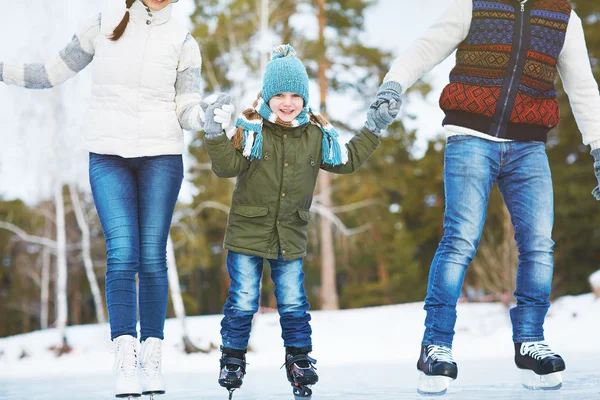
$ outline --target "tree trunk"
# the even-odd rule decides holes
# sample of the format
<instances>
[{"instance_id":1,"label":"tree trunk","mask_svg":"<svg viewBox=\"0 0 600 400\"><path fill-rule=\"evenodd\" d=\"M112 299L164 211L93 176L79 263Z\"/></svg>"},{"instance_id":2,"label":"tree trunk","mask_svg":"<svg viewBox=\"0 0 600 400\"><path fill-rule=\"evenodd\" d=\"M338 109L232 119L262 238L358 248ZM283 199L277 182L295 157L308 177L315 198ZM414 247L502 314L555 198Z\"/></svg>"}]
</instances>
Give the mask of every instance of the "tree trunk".
<instances>
[{"instance_id":1,"label":"tree trunk","mask_svg":"<svg viewBox=\"0 0 600 400\"><path fill-rule=\"evenodd\" d=\"M61 182L57 178L54 189L54 197L56 213L56 232L57 254L57 259L56 263L57 267L56 292L57 304L57 312L56 327L61 343L66 342L66 330L68 310L67 297L67 261L66 236L65 217L64 202Z\"/></svg>"},{"instance_id":2,"label":"tree trunk","mask_svg":"<svg viewBox=\"0 0 600 400\"><path fill-rule=\"evenodd\" d=\"M42 250L42 266L40 288L40 325L41 329L47 329L48 327L49 296L50 272L51 264L51 255L49 247L44 246ZM45 232L46 237L50 237L50 225L47 220Z\"/></svg>"},{"instance_id":3,"label":"tree trunk","mask_svg":"<svg viewBox=\"0 0 600 400\"><path fill-rule=\"evenodd\" d=\"M377 273L379 281L383 288L384 300L385 304L391 304L392 300L389 291L389 274L387 261L385 255L381 252L376 252ZM376 243L375 247L382 250L383 246L382 247L383 239L377 223L372 230L374 242Z\"/></svg>"},{"instance_id":4,"label":"tree trunk","mask_svg":"<svg viewBox=\"0 0 600 400\"><path fill-rule=\"evenodd\" d=\"M82 253L86 274L90 287L93 298L98 323L105 323L106 319L104 309L104 303L95 273L91 253L91 245L89 224L86 219L81 202L78 195L77 190L73 184L69 184L69 188L71 200L78 225L81 231L82 237L81 241L82 245Z\"/></svg>"},{"instance_id":5,"label":"tree trunk","mask_svg":"<svg viewBox=\"0 0 600 400\"><path fill-rule=\"evenodd\" d=\"M339 309L339 303L336 284L336 274L335 253L331 223L327 218L320 218L321 274L321 309ZM320 112L326 118L328 118L326 105L327 91L327 85L326 72L329 66L325 54L326 49L324 32L326 25L325 4L325 0L318 0L319 45L318 76L318 82L320 90ZM330 174L326 172L321 172L319 179L319 195L323 206L327 208L331 208L332 204L330 191L331 187L331 178Z\"/></svg>"},{"instance_id":6,"label":"tree trunk","mask_svg":"<svg viewBox=\"0 0 600 400\"><path fill-rule=\"evenodd\" d=\"M260 57L260 75L263 76L266 69L266 65L269 60L269 43L267 43L269 24L269 0L261 0L260 19L260 44L259 48L261 56Z\"/></svg>"},{"instance_id":7,"label":"tree trunk","mask_svg":"<svg viewBox=\"0 0 600 400\"><path fill-rule=\"evenodd\" d=\"M199 352L207 353L211 350L202 350L193 344L189 337L186 322L186 318L185 309L182 297L177 267L173 242L171 237L169 234L167 244L167 255L168 275L169 287L173 306L176 317L181 326L182 332L182 339L184 346L184 351L189 354Z\"/></svg>"}]
</instances>

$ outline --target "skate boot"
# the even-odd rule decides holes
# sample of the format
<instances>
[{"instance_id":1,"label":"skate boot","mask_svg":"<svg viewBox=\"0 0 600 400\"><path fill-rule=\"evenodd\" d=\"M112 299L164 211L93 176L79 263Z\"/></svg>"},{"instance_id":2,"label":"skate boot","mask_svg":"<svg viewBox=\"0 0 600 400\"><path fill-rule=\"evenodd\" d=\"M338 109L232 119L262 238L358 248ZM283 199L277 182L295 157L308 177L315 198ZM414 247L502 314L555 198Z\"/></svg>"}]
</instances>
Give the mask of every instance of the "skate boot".
<instances>
[{"instance_id":1,"label":"skate boot","mask_svg":"<svg viewBox=\"0 0 600 400\"><path fill-rule=\"evenodd\" d=\"M141 396L141 388L138 373L137 344L137 339L130 335L123 335L114 339L115 347L115 359L113 369L116 375L116 382L115 397L120 398L132 398Z\"/></svg>"},{"instance_id":2,"label":"skate boot","mask_svg":"<svg viewBox=\"0 0 600 400\"><path fill-rule=\"evenodd\" d=\"M241 387L246 371L246 361L245 356L246 350L237 350L221 346L222 355L220 361L220 373L218 381L220 385L229 391L229 399L231 400L233 395L234 390Z\"/></svg>"},{"instance_id":3,"label":"skate boot","mask_svg":"<svg viewBox=\"0 0 600 400\"><path fill-rule=\"evenodd\" d=\"M140 362L142 393L144 395L149 395L152 400L154 399L154 395L165 394L165 386L161 371L161 356L162 340L160 339L151 337L146 339L142 344L141 349Z\"/></svg>"},{"instance_id":4,"label":"skate boot","mask_svg":"<svg viewBox=\"0 0 600 400\"><path fill-rule=\"evenodd\" d=\"M417 364L417 368L420 372L420 377L417 392L423 395L442 395L446 393L451 381L457 378L458 372L458 368L456 363L453 358L451 348L434 345L422 346L420 356Z\"/></svg>"},{"instance_id":5,"label":"skate boot","mask_svg":"<svg viewBox=\"0 0 600 400\"><path fill-rule=\"evenodd\" d=\"M285 364L288 380L292 385L295 398L300 399L309 399L313 393L310 387L318 382L318 376L314 365L317 361L307 355L312 351L312 345L300 348L290 347L286 347L286 351Z\"/></svg>"},{"instance_id":6,"label":"skate boot","mask_svg":"<svg viewBox=\"0 0 600 400\"><path fill-rule=\"evenodd\" d=\"M561 371L564 371L566 367L563 359L558 354L554 353L544 341L535 342L515 343L515 363L518 368L522 370L522 384L526 389L537 390L556 390L561 388L562 384L562 376Z\"/></svg>"}]
</instances>

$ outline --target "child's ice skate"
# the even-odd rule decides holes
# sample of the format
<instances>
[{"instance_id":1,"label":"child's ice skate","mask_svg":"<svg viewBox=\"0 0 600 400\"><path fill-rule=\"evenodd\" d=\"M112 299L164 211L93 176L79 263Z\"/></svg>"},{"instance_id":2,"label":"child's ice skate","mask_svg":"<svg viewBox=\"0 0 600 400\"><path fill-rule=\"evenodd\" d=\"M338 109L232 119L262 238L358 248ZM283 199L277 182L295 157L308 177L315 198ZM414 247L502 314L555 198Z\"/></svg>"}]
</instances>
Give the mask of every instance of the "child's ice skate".
<instances>
[{"instance_id":1,"label":"child's ice skate","mask_svg":"<svg viewBox=\"0 0 600 400\"><path fill-rule=\"evenodd\" d=\"M221 346L222 355L220 361L220 373L218 381L220 385L229 391L229 399L231 400L233 395L234 390L239 389L242 385L246 370L245 350L237 350Z\"/></svg>"},{"instance_id":2,"label":"child's ice skate","mask_svg":"<svg viewBox=\"0 0 600 400\"><path fill-rule=\"evenodd\" d=\"M137 345L137 339L130 335L123 335L114 339L115 347L115 359L113 368L116 375L115 397L120 398L132 398L141 396L141 387L138 372Z\"/></svg>"},{"instance_id":3,"label":"child's ice skate","mask_svg":"<svg viewBox=\"0 0 600 400\"><path fill-rule=\"evenodd\" d=\"M535 390L556 390L561 388L562 384L562 376L561 371L564 371L566 367L563 359L558 354L554 353L544 341L535 342L515 343L515 364L522 372L522 384L526 389Z\"/></svg>"},{"instance_id":4,"label":"child's ice skate","mask_svg":"<svg viewBox=\"0 0 600 400\"><path fill-rule=\"evenodd\" d=\"M456 379L458 374L458 368L456 363L453 358L451 349L447 347L434 345L429 345L421 347L421 354L417 364L417 368L420 372L419 384L417 392L422 395L442 395L446 393L451 381Z\"/></svg>"},{"instance_id":5,"label":"child's ice skate","mask_svg":"<svg viewBox=\"0 0 600 400\"><path fill-rule=\"evenodd\" d=\"M310 399L312 395L312 391L310 387L318 382L318 376L314 365L317 361L307 355L312 350L312 346L307 346L302 348L286 347L286 351L285 364L288 381L290 382L293 388L293 392L296 399Z\"/></svg>"},{"instance_id":6,"label":"child's ice skate","mask_svg":"<svg viewBox=\"0 0 600 400\"><path fill-rule=\"evenodd\" d=\"M165 394L165 386L161 371L162 340L157 338L148 338L142 343L140 361L141 378L142 388L142 394L150 396L150 400L154 400L154 395Z\"/></svg>"}]
</instances>

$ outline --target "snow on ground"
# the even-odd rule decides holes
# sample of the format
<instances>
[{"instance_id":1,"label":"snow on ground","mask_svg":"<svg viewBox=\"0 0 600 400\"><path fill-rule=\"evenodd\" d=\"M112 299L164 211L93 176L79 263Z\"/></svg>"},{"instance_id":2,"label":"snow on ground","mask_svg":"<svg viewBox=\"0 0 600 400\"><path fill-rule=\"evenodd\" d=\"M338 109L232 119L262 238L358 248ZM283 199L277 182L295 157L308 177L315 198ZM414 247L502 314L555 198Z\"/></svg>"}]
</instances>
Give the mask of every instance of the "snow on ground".
<instances>
[{"instance_id":1,"label":"snow on ground","mask_svg":"<svg viewBox=\"0 0 600 400\"><path fill-rule=\"evenodd\" d=\"M460 368L459 376L446 397L456 399L573 399L600 398L600 374L594 369L600 350L596 340L600 327L600 302L591 294L578 296L566 296L555 301L545 322L546 338L550 345L566 359L567 367L563 389L550 393L530 392L520 388L519 373L512 363L513 351L508 311L499 303L459 303L454 353ZM312 313L314 355L318 360L321 381L315 388L313 399L401 399L418 398L415 392L417 375L414 364L418 355L423 326L424 314L421 302L399 305L339 311L316 311ZM107 325L88 325L68 328L69 341L74 350L71 354L56 359L47 349L59 341L54 330L42 331L0 339L0 400L35 399L45 400L80 399L98 400L112 398L112 357ZM168 320L166 325L163 368L169 387L168 394L158 400L179 399L224 399L227 393L216 383L219 353L215 350L207 354L185 355L181 349L180 326L176 320ZM291 397L291 390L279 368L284 361L278 316L270 313L258 315L251 342L254 351L248 354L248 375L243 389L236 393L235 399L273 399ZM210 343L219 345L220 315L187 318L188 329L196 343L206 346ZM23 359L18 358L24 351L30 356Z\"/></svg>"}]
</instances>

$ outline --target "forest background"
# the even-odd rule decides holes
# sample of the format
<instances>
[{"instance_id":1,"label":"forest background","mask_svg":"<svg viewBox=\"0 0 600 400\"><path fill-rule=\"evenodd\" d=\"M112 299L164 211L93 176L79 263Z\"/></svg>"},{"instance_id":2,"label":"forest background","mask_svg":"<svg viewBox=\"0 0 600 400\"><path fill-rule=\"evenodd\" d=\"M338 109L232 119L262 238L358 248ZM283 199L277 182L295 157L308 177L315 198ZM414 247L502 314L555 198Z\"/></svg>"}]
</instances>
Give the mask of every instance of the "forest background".
<instances>
[{"instance_id":1,"label":"forest background","mask_svg":"<svg viewBox=\"0 0 600 400\"><path fill-rule=\"evenodd\" d=\"M0 86L0 122L3 147L0 158L0 337L47 328L107 321L104 299L105 246L87 180L87 155L77 148L82 121L82 110L89 92L89 70L64 85L42 92ZM400 117L388 130L378 151L356 174L336 177L322 171L311 212L305 286L313 309L341 309L422 301L425 296L429 266L443 232L444 192L442 175L445 140L441 134L439 111L431 111L442 87L432 74L417 83L406 96ZM260 78L273 44L293 43L311 76L311 105L329 116L346 138L362 125L368 106L399 49L409 46L390 23L385 27L399 48L393 48L366 34L365 19L371 10L387 7L386 14L398 13L398 23L411 24L422 33L451 1L437 1L424 25L403 12L404 1L374 0L184 0L175 5L202 49L204 93L231 92L235 99L237 112L249 105L260 88ZM171 289L169 316L219 314L227 294L228 280L222 243L234 180L220 179L212 173L201 132L186 132L188 146L185 157L186 183L174 216L169 245ZM600 267L600 204L589 194L595 185L589 148L583 145L566 96L558 80L562 118L560 126L551 133L547 146L554 184L555 210L555 275L552 297L589 292L588 276ZM500 301L508 305L512 302L518 254L508 213L498 190L494 188L478 253L470 266L464 287L463 301ZM32 25L20 28L26 35L1 39L0 46L15 52L0 51L0 58L15 61L37 61L56 53L80 24L106 5L104 1L52 3L32 0L9 6ZM587 44L596 80L600 77L600 6L593 1L572 1L584 23ZM260 302L265 311L276 307L267 263ZM432 1L423 1L415 7L425 7ZM111 1L109 5L117 8L121 2Z\"/></svg>"}]
</instances>

